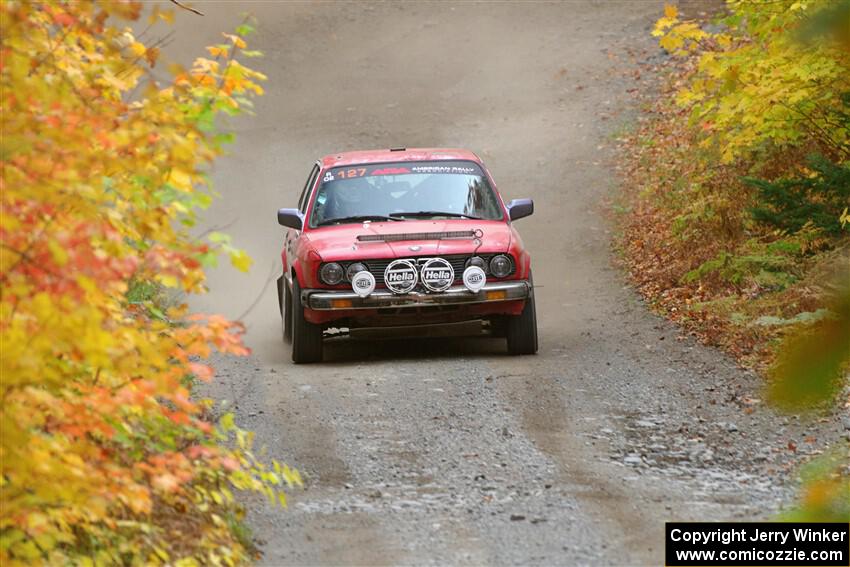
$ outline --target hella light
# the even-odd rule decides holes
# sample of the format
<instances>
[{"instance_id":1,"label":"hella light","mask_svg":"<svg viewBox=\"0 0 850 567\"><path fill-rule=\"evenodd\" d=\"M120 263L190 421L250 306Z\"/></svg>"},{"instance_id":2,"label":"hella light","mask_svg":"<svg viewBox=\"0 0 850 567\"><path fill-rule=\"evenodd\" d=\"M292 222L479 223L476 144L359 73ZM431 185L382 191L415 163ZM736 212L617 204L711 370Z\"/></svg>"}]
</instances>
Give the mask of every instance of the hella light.
<instances>
[{"instance_id":1,"label":"hella light","mask_svg":"<svg viewBox=\"0 0 850 567\"><path fill-rule=\"evenodd\" d=\"M351 277L351 285L353 290L359 297L364 298L369 296L374 291L376 283L375 277L369 272L364 270L358 272Z\"/></svg>"},{"instance_id":2,"label":"hella light","mask_svg":"<svg viewBox=\"0 0 850 567\"><path fill-rule=\"evenodd\" d=\"M490 273L495 277L500 278L508 276L511 272L512 266L511 260L505 255L495 255L490 261Z\"/></svg>"},{"instance_id":3,"label":"hella light","mask_svg":"<svg viewBox=\"0 0 850 567\"><path fill-rule=\"evenodd\" d=\"M340 264L333 262L322 265L319 275L323 283L330 285L336 285L342 281L344 272Z\"/></svg>"},{"instance_id":4,"label":"hella light","mask_svg":"<svg viewBox=\"0 0 850 567\"><path fill-rule=\"evenodd\" d=\"M470 265L463 271L462 279L465 286L473 293L478 293L483 288L486 283L486 276L484 270L478 266Z\"/></svg>"},{"instance_id":5,"label":"hella light","mask_svg":"<svg viewBox=\"0 0 850 567\"><path fill-rule=\"evenodd\" d=\"M349 282L353 281L353 277L359 272L364 271L368 271L367 266L362 263L356 262L349 265L345 272L346 278Z\"/></svg>"}]
</instances>

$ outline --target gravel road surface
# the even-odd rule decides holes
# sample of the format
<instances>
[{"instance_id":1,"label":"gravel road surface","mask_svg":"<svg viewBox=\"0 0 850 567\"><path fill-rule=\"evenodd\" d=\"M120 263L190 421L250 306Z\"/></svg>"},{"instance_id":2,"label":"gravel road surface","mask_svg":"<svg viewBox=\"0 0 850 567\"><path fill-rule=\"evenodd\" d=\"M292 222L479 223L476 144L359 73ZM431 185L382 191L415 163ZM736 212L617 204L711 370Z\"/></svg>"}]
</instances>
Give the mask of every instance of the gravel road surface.
<instances>
[{"instance_id":1,"label":"gravel road surface","mask_svg":"<svg viewBox=\"0 0 850 567\"><path fill-rule=\"evenodd\" d=\"M218 380L207 392L234 407L240 424L257 432L257 445L305 473L307 488L292 492L285 512L250 499L250 523L263 548L265 564L662 564L665 520L757 519L772 514L792 489L788 463L842 433L839 419L816 424L773 414L760 403L759 380L711 349L701 347L647 310L612 264L610 228L601 211L617 180L610 164L611 137L631 119L628 90L651 84L632 72L663 57L648 35L661 1L541 3L196 3L204 17L181 12L169 52L186 60L239 23L241 12L252 11L260 22L252 46L266 53L254 66L268 74L267 95L257 101L256 115L234 122L238 141L212 174L222 198L208 213L208 226L223 228L257 260L249 277L228 268L211 272L211 292L193 306L246 319L253 358L218 360ZM274 287L283 232L274 220L277 207L293 206L314 159L329 152L396 146L466 146L482 155L506 198L534 197L538 212L518 225L533 256L541 345L537 357L507 357L502 340L488 339L333 343L323 364L295 367L282 343Z\"/></svg>"}]
</instances>

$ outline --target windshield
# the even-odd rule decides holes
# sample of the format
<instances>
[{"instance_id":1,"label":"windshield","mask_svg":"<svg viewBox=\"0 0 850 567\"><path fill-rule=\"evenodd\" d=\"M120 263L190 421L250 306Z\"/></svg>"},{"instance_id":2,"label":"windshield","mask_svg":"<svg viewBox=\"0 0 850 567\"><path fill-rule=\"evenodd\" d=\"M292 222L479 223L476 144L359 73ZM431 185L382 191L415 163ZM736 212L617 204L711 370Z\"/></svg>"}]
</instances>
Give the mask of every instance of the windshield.
<instances>
[{"instance_id":1,"label":"windshield","mask_svg":"<svg viewBox=\"0 0 850 567\"><path fill-rule=\"evenodd\" d=\"M324 174L316 196L309 223L311 227L369 220L405 220L415 218L473 218L495 220L503 218L501 207L482 170L476 163L464 161L434 161L373 164L328 169Z\"/></svg>"}]
</instances>

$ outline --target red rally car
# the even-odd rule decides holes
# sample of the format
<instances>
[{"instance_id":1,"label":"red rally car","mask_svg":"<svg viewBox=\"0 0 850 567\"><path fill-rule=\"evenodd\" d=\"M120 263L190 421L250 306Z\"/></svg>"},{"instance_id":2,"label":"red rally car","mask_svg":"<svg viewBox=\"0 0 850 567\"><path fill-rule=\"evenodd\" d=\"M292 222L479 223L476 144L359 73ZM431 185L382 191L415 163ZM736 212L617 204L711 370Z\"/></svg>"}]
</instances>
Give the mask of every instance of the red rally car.
<instances>
[{"instance_id":1,"label":"red rally car","mask_svg":"<svg viewBox=\"0 0 850 567\"><path fill-rule=\"evenodd\" d=\"M530 256L512 222L533 213L533 201L525 198L504 204L488 171L473 152L456 149L397 149L349 152L324 157L313 166L296 208L279 209L277 222L287 228L282 255L283 274L277 281L284 340L292 343L292 360L298 364L322 360L325 330L348 328L353 337L357 332L382 331L398 336L412 329L435 336L452 327L477 327L479 332L505 337L511 354L533 354L538 350L537 329Z\"/></svg>"}]
</instances>

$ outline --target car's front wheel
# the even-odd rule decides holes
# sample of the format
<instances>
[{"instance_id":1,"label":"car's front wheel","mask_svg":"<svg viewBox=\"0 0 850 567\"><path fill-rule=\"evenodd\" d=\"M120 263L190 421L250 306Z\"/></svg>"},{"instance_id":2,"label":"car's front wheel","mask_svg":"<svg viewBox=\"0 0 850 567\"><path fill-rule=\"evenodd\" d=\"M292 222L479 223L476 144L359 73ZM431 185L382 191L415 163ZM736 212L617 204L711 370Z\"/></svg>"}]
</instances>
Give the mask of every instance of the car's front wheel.
<instances>
[{"instance_id":1,"label":"car's front wheel","mask_svg":"<svg viewBox=\"0 0 850 567\"><path fill-rule=\"evenodd\" d=\"M292 293L284 278L282 293L283 297L281 313L283 341L288 344L292 342Z\"/></svg>"},{"instance_id":2,"label":"car's front wheel","mask_svg":"<svg viewBox=\"0 0 850 567\"><path fill-rule=\"evenodd\" d=\"M507 318L506 332L508 352L513 355L518 355L535 354L538 349L538 339L536 313L534 294L532 288L532 293L526 301L525 305L520 315ZM529 283L533 284L532 276L529 276Z\"/></svg>"},{"instance_id":3,"label":"car's front wheel","mask_svg":"<svg viewBox=\"0 0 850 567\"><path fill-rule=\"evenodd\" d=\"M323 354L323 331L322 326L311 323L304 318L304 308L301 298L301 289L296 277L294 277L291 296L292 340L292 359L296 364L321 362Z\"/></svg>"}]
</instances>

